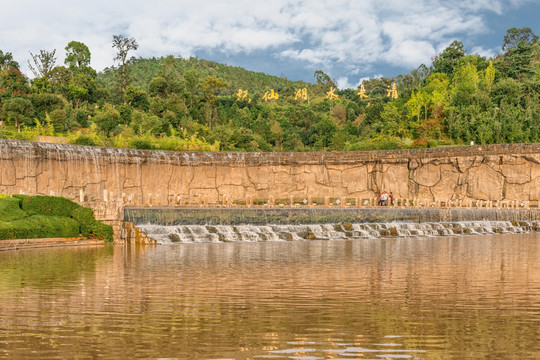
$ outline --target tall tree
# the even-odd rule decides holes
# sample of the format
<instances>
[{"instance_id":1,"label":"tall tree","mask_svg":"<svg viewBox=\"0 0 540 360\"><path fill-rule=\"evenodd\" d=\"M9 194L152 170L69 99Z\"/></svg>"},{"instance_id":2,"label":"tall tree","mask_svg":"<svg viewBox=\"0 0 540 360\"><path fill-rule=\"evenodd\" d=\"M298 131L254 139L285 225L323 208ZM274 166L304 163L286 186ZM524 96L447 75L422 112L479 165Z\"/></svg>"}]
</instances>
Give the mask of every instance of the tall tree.
<instances>
[{"instance_id":1,"label":"tall tree","mask_svg":"<svg viewBox=\"0 0 540 360\"><path fill-rule=\"evenodd\" d=\"M55 55L56 49L51 52L44 50L40 50L40 53L35 55L30 52L34 65L28 59L28 64L30 69L33 73L36 78L45 78L48 80L51 72L55 65L57 59Z\"/></svg>"},{"instance_id":2,"label":"tall tree","mask_svg":"<svg viewBox=\"0 0 540 360\"><path fill-rule=\"evenodd\" d=\"M112 47L117 49L117 53L114 59L120 61L122 64L122 76L123 80L122 87L122 91L125 97L127 84L126 61L129 51L138 49L138 44L134 38L128 38L123 35L113 35L113 43ZM127 102L124 98L124 104Z\"/></svg>"},{"instance_id":3,"label":"tall tree","mask_svg":"<svg viewBox=\"0 0 540 360\"><path fill-rule=\"evenodd\" d=\"M538 41L539 37L533 33L531 29L527 27L521 28L519 29L514 27L507 30L507 34L504 37L504 42L502 48L502 50L506 52L517 47L521 43L527 45L532 45Z\"/></svg>"},{"instance_id":4,"label":"tall tree","mask_svg":"<svg viewBox=\"0 0 540 360\"><path fill-rule=\"evenodd\" d=\"M331 78L330 76L325 73L321 70L317 70L314 72L314 76L316 80L318 86L323 90L328 90L332 87L337 88L336 84L335 83Z\"/></svg>"},{"instance_id":5,"label":"tall tree","mask_svg":"<svg viewBox=\"0 0 540 360\"><path fill-rule=\"evenodd\" d=\"M71 41L65 48L66 52L65 64L71 69L74 68L90 67L91 54L87 46L83 43L75 41Z\"/></svg>"},{"instance_id":6,"label":"tall tree","mask_svg":"<svg viewBox=\"0 0 540 360\"><path fill-rule=\"evenodd\" d=\"M11 68L19 69L19 65L15 60L14 62L13 57L11 53L9 52L4 53L1 49L0 52L0 70L3 70Z\"/></svg>"},{"instance_id":7,"label":"tall tree","mask_svg":"<svg viewBox=\"0 0 540 360\"><path fill-rule=\"evenodd\" d=\"M454 68L456 65L459 59L465 56L466 51L462 42L455 40L445 49L437 56L433 60L434 72L438 72L445 73L450 75L454 72Z\"/></svg>"},{"instance_id":8,"label":"tall tree","mask_svg":"<svg viewBox=\"0 0 540 360\"><path fill-rule=\"evenodd\" d=\"M484 73L484 84L488 92L491 92L495 78L496 73L495 68L492 61L489 61L489 64Z\"/></svg>"},{"instance_id":9,"label":"tall tree","mask_svg":"<svg viewBox=\"0 0 540 360\"><path fill-rule=\"evenodd\" d=\"M95 79L97 75L95 70L90 67L91 55L90 51L87 46L83 43L75 41L71 41L66 47L66 56L65 63L68 67L67 78L68 83L62 86L66 92L66 96L75 103L77 108L82 101L91 101L94 91L96 87L95 83ZM51 75L54 83L59 79L58 75L65 75L66 72L57 67L52 70Z\"/></svg>"}]
</instances>

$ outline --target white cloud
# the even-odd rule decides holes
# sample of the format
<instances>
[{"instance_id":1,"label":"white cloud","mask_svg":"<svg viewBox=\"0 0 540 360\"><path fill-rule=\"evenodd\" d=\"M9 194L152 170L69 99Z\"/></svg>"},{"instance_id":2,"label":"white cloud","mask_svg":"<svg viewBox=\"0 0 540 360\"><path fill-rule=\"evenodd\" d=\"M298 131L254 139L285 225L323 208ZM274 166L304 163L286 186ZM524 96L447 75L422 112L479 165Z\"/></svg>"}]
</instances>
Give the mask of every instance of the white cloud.
<instances>
[{"instance_id":1,"label":"white cloud","mask_svg":"<svg viewBox=\"0 0 540 360\"><path fill-rule=\"evenodd\" d=\"M59 1L45 2L20 0L11 4L0 13L0 50L11 52L25 70L29 50L35 53L42 49L57 49L59 64L63 64L64 48L70 40L82 41L92 51L92 66L98 70L113 65L114 50L111 46L113 33L136 37L140 49L132 54L137 56L196 55L200 50L236 54L248 54L254 51L266 51L280 61L300 61L310 66L320 66L331 70L337 62L341 68L356 70L357 74L382 65L405 68L430 63L430 59L456 38L485 33L488 29L481 15L487 12L502 14L508 7L515 7L535 0L407 0L333 0L278 0L259 2L248 0L210 1L164 0L152 2L139 0L126 1L96 0L89 2ZM492 50L479 50L483 54L491 54ZM338 74L339 79L346 83L343 76Z\"/></svg>"},{"instance_id":2,"label":"white cloud","mask_svg":"<svg viewBox=\"0 0 540 360\"><path fill-rule=\"evenodd\" d=\"M344 76L345 77L339 77L336 81L337 85L339 89L345 89L353 88L357 87L353 84L349 83L349 81L348 77Z\"/></svg>"},{"instance_id":3,"label":"white cloud","mask_svg":"<svg viewBox=\"0 0 540 360\"><path fill-rule=\"evenodd\" d=\"M471 54L476 54L487 58L491 58L500 53L500 47L489 49L485 49L481 47L475 47L471 49L471 50L467 52Z\"/></svg>"}]
</instances>

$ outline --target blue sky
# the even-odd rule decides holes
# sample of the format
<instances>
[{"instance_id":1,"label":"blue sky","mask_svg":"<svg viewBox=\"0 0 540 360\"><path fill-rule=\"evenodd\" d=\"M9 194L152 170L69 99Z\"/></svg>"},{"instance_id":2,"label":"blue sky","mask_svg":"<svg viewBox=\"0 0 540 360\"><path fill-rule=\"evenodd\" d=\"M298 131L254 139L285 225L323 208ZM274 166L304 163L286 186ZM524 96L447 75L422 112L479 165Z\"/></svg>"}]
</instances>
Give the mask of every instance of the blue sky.
<instances>
[{"instance_id":1,"label":"blue sky","mask_svg":"<svg viewBox=\"0 0 540 360\"><path fill-rule=\"evenodd\" d=\"M462 41L468 52L490 57L500 52L506 30L512 27L530 27L536 35L540 35L540 0L418 0L414 1L402 0L295 0L254 1L250 0L202 1L171 0L159 1L94 0L90 2L21 0L4 7L0 15L0 50L12 53L24 72L30 76L27 63L31 52L56 49L59 65L63 64L66 44L73 40L85 43L91 51L93 67L98 71L113 65L112 35L119 34L136 38L140 48L131 54L138 57L157 57L170 55L186 57L194 56L295 80L314 81L313 74L315 70L321 69L336 80L340 88L356 87L362 79L380 76L392 76L408 73L423 63L429 66L432 57L439 53L454 40Z\"/></svg>"}]
</instances>

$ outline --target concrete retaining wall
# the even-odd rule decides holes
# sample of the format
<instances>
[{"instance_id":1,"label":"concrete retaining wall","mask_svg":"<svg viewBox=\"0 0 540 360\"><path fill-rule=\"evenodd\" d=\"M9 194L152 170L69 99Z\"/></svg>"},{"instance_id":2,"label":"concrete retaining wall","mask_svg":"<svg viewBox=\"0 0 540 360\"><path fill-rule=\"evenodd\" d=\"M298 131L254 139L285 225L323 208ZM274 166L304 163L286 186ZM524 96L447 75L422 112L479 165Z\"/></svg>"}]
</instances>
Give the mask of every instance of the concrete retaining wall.
<instances>
[{"instance_id":1,"label":"concrete retaining wall","mask_svg":"<svg viewBox=\"0 0 540 360\"><path fill-rule=\"evenodd\" d=\"M149 151L5 140L0 140L0 193L15 193L61 195L95 209L97 218L115 223L122 219L124 206L228 206L283 202L300 203L315 199L372 199L383 190L392 191L397 199L421 199L432 203L465 204L482 201L515 206L540 200L540 144L516 144L391 151L308 153L208 153Z\"/></svg>"}]
</instances>

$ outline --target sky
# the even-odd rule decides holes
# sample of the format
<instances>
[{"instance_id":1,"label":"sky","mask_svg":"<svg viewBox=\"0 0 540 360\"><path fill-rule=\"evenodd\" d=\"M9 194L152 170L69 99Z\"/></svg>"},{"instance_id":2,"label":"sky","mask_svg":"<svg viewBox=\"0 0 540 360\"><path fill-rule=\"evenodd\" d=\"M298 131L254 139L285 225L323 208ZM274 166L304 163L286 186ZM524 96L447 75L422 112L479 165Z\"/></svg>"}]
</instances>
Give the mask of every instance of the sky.
<instances>
[{"instance_id":1,"label":"sky","mask_svg":"<svg viewBox=\"0 0 540 360\"><path fill-rule=\"evenodd\" d=\"M0 14L0 51L12 53L24 73L31 77L27 61L41 50L56 51L58 65L63 65L66 45L71 41L78 41L87 45L91 53L91 66L98 71L118 64L114 62L115 51L112 47L112 37L119 34L134 38L140 47L128 56L148 58L172 55L185 58L192 56L295 80L314 82L314 72L321 69L337 82L339 88L356 88L363 79L384 76L389 77L409 73L423 63L429 67L432 58L443 50L454 40L462 41L468 53L490 57L500 53L504 36L509 28L530 27L536 35L540 35L540 0L294 0L255 1L251 0L152 0L95 0L91 1L37 0L0 1L3 5Z\"/></svg>"}]
</instances>

